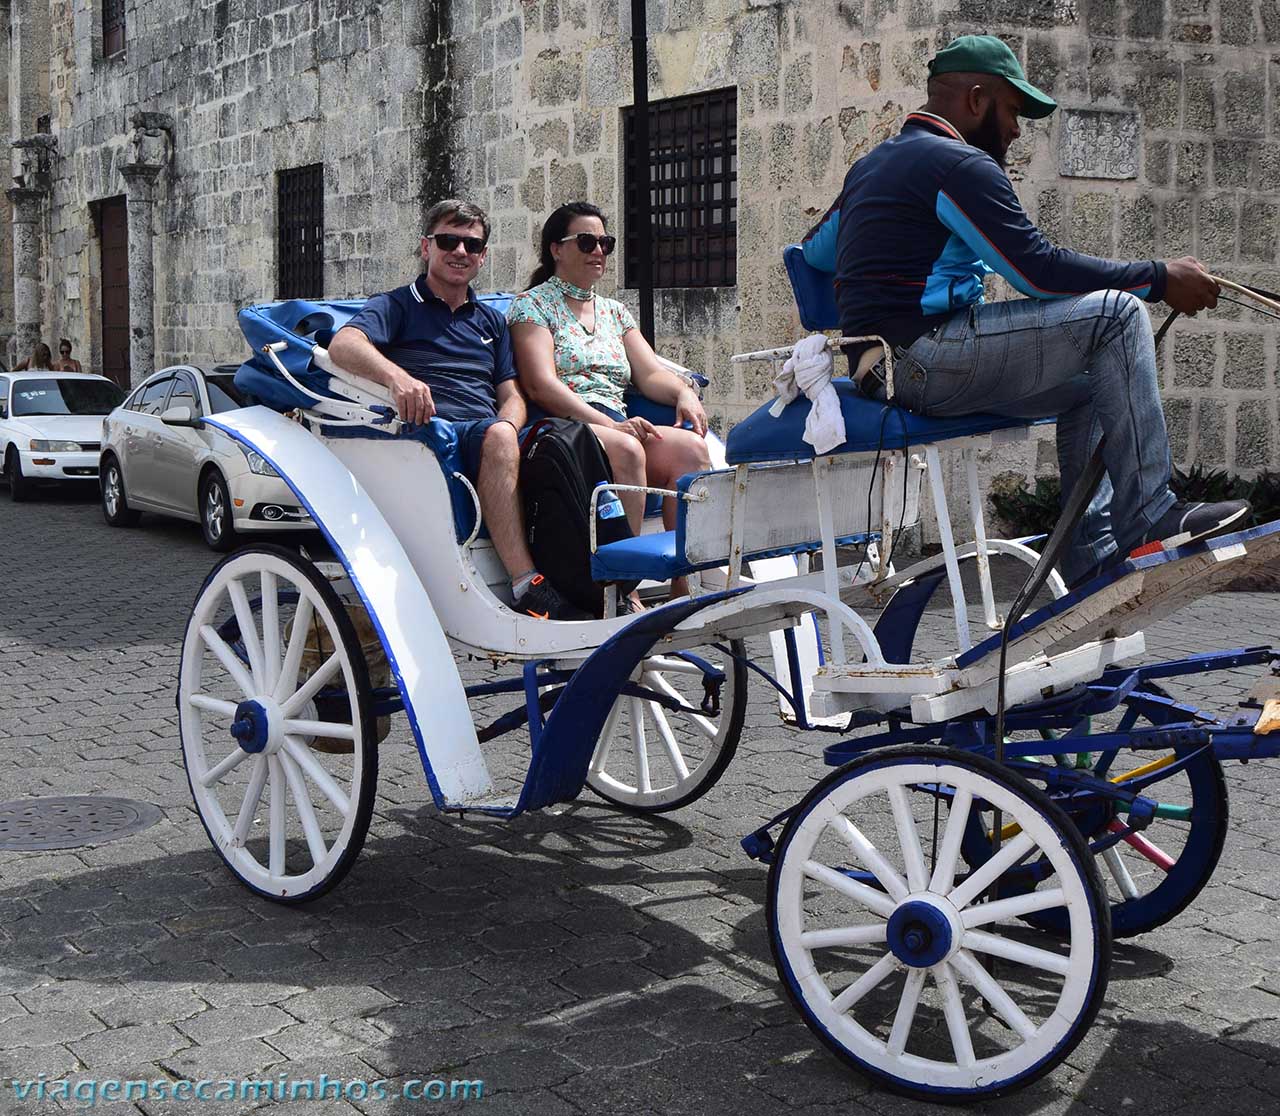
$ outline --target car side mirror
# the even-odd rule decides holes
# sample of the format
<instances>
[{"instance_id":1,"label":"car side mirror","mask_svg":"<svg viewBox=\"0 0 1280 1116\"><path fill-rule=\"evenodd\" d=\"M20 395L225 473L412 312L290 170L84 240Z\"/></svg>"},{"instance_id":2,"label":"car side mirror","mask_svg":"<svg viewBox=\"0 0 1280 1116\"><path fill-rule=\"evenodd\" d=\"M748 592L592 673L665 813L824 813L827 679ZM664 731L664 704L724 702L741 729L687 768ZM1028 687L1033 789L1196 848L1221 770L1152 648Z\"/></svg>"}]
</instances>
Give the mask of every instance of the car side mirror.
<instances>
[{"instance_id":1,"label":"car side mirror","mask_svg":"<svg viewBox=\"0 0 1280 1116\"><path fill-rule=\"evenodd\" d=\"M202 425L202 420L195 418L190 407L185 405L180 405L168 408L160 417L161 422L168 426L177 427L197 428Z\"/></svg>"}]
</instances>

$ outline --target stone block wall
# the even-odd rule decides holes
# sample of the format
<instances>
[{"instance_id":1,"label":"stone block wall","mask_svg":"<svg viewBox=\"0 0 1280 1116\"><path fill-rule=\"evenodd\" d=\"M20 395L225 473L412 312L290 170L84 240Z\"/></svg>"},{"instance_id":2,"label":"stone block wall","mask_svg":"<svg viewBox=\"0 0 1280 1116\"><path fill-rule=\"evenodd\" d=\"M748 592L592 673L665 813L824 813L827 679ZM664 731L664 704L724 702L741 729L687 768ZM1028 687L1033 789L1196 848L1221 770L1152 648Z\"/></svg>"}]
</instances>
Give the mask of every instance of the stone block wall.
<instances>
[{"instance_id":1,"label":"stone block wall","mask_svg":"<svg viewBox=\"0 0 1280 1116\"><path fill-rule=\"evenodd\" d=\"M738 286L657 292L658 348L709 373L708 407L718 428L730 426L770 393L765 366L730 366L728 353L787 342L802 335L779 256L836 197L848 164L898 128L903 114L923 101L926 60L957 33L993 32L1009 41L1035 82L1054 93L1064 110L1047 122L1029 122L1011 154L1011 175L1027 209L1053 239L1077 249L1124 258L1197 254L1218 273L1276 290L1280 223L1280 8L1271 0L648 0L652 99L736 85L739 121ZM489 282L498 288L521 284L534 262L537 231L544 216L561 201L585 195L616 215L621 194L621 109L632 101L629 0L461 0L452 6L457 124L452 161L460 188L493 210L498 223ZM1249 472L1280 463L1274 390L1280 329L1249 311L1230 306L1174 328L1160 360L1174 457ZM1049 471L1057 467L1043 430L1029 449L1008 451L986 467ZM1010 294L993 282L991 298Z\"/></svg>"},{"instance_id":2,"label":"stone block wall","mask_svg":"<svg viewBox=\"0 0 1280 1116\"><path fill-rule=\"evenodd\" d=\"M351 0L131 0L127 8L127 49L123 60L101 58L101 6L92 0L55 0L49 85L58 148L47 238L45 321L95 359L97 344L99 261L90 204L127 192L120 173L134 112L169 113L174 118L173 160L158 182L154 219L156 363L240 360L244 347L234 318L240 306L276 297L276 171L319 162L325 164L325 292L332 296L353 296L395 285L416 272L416 249L422 206L421 161L431 157L429 95L424 82L424 44L437 4L416 0L368 5Z\"/></svg>"}]
</instances>

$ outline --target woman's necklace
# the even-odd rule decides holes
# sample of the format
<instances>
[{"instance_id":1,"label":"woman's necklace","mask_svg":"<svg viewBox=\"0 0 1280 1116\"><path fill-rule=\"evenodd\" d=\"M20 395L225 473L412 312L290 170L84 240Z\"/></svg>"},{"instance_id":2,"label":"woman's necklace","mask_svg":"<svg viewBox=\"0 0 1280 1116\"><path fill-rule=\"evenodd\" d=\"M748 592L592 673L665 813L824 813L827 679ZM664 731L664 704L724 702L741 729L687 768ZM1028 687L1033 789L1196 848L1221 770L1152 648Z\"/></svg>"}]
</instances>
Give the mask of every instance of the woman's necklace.
<instances>
[{"instance_id":1,"label":"woman's necklace","mask_svg":"<svg viewBox=\"0 0 1280 1116\"><path fill-rule=\"evenodd\" d=\"M579 301L589 302L594 300L595 294L593 289L582 288L570 283L559 276L553 274L550 281L562 294Z\"/></svg>"},{"instance_id":2,"label":"woman's necklace","mask_svg":"<svg viewBox=\"0 0 1280 1116\"><path fill-rule=\"evenodd\" d=\"M561 293L562 297L571 298L584 303L591 304L593 320L590 329L576 314L574 315L583 331L589 336L594 337L595 330L594 291L577 286L554 274L549 281L553 287ZM588 308L584 306L584 311Z\"/></svg>"}]
</instances>

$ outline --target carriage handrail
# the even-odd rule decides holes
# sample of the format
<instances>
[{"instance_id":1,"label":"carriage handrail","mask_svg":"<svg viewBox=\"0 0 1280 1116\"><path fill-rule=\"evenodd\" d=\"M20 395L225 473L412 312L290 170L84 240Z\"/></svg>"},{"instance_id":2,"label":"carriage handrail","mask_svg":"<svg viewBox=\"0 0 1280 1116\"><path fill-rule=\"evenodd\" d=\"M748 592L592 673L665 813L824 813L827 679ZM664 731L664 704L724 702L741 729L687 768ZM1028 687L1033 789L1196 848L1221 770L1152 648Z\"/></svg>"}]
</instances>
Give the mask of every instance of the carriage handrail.
<instances>
[{"instance_id":1,"label":"carriage handrail","mask_svg":"<svg viewBox=\"0 0 1280 1116\"><path fill-rule=\"evenodd\" d=\"M658 494L684 500L688 502L702 502L709 498L705 490L700 490L697 494L649 486L627 485L605 481L599 483L592 491L589 504L589 532L590 550L593 555L597 549L597 506L601 493L606 490L614 492L629 491Z\"/></svg>"},{"instance_id":2,"label":"carriage handrail","mask_svg":"<svg viewBox=\"0 0 1280 1116\"><path fill-rule=\"evenodd\" d=\"M369 425L386 426L393 434L399 431L401 423L393 411L385 415L370 407L321 395L308 388L292 375L277 354L289 347L289 342L283 340L264 344L261 350L271 361L282 377L294 388L320 405L319 413L332 425Z\"/></svg>"}]
</instances>

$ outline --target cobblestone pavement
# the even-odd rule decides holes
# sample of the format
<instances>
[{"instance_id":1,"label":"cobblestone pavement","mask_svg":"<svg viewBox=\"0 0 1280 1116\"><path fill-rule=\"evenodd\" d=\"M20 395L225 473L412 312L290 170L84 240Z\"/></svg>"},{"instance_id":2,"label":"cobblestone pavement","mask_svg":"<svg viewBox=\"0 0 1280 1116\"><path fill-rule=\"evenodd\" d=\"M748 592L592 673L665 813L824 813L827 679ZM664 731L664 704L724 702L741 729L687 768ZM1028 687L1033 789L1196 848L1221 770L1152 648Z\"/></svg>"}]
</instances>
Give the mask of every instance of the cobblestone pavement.
<instances>
[{"instance_id":1,"label":"cobblestone pavement","mask_svg":"<svg viewBox=\"0 0 1280 1116\"><path fill-rule=\"evenodd\" d=\"M134 532L107 529L91 499L64 495L21 506L0 503L0 800L46 794L100 793L145 799L163 809L163 821L140 835L76 852L0 853L0 1113L23 1112L9 1079L318 1077L376 1079L484 1079L486 1098L469 1106L488 1113L896 1113L916 1106L871 1087L822 1051L780 994L764 931L765 872L737 848L742 834L799 797L822 773L821 740L781 729L769 694L755 686L742 751L721 784L697 804L663 821L620 816L592 799L507 823L440 817L431 805L416 755L400 731L384 744L377 813L363 853L343 886L305 909L283 909L251 897L219 863L193 810L180 757L173 698L180 639L191 600L213 561L194 527L147 520ZM1049 1079L986 1109L998 1113L1162 1111L1271 1112L1280 1083L1279 854L1269 813L1280 801L1274 763L1229 770L1234 818L1222 866L1192 909L1138 942L1117 943L1108 1002L1083 1044ZM1229 594L1204 601L1148 633L1152 655L1267 641L1280 615L1280 603L1265 594ZM1221 676L1178 691L1211 707L1227 708L1248 680ZM273 1110L414 1112L447 1106L396 1099L383 1104L279 1104ZM228 1113L240 1104L99 1104L100 1113Z\"/></svg>"}]
</instances>

